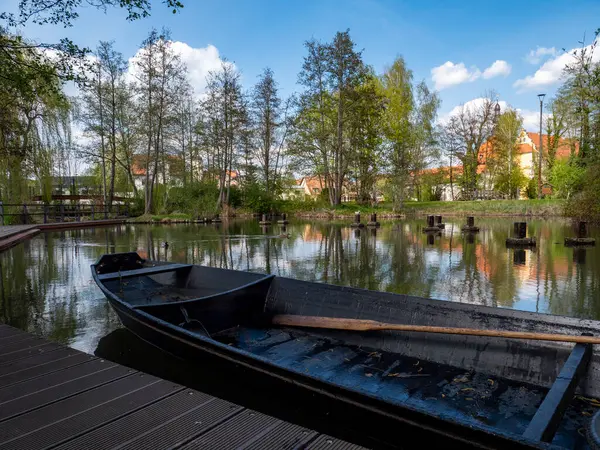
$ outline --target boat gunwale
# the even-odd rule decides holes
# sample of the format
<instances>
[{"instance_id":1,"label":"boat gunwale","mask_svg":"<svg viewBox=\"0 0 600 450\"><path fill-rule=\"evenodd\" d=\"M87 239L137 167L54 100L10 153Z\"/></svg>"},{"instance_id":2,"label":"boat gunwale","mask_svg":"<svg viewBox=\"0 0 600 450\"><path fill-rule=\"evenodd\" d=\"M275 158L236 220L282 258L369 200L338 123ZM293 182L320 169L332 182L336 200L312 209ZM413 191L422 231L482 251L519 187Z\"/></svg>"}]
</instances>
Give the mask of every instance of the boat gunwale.
<instances>
[{"instance_id":1,"label":"boat gunwale","mask_svg":"<svg viewBox=\"0 0 600 450\"><path fill-rule=\"evenodd\" d=\"M153 328L157 332L169 338L182 342L187 345L259 371L286 381L356 405L397 420L401 420L421 429L427 429L441 433L437 429L388 410L403 410L450 426L459 427L463 430L483 432L487 438L506 439L512 444L516 443L545 448L545 443L531 440L512 432L472 421L462 417L448 417L447 413L429 410L405 403L393 403L377 397L367 392L358 391L315 376L309 373L303 373L285 368L262 356L242 349L230 346L208 337L198 334L153 315L141 309L137 309L119 298L99 281L94 269L92 270L94 279L106 296L121 307L121 311L144 326ZM366 405L354 397L361 399L368 398L370 402L376 405ZM452 438L469 442L466 437L451 434ZM266 299L273 285L271 284L266 295ZM336 391L341 392L342 396L336 395ZM255 282L265 281L264 277ZM441 431L445 436L448 432Z\"/></svg>"}]
</instances>

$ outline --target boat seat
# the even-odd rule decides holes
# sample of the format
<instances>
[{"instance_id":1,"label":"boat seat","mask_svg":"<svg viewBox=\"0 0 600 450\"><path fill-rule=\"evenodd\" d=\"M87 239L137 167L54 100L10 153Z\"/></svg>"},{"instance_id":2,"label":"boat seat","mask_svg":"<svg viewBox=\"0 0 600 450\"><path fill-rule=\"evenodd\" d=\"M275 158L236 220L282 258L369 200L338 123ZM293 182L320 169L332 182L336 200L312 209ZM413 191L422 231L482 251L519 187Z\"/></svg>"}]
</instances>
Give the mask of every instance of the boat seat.
<instances>
[{"instance_id":1,"label":"boat seat","mask_svg":"<svg viewBox=\"0 0 600 450\"><path fill-rule=\"evenodd\" d=\"M168 264L152 267L139 269L101 274L98 275L98 280L102 281L106 281L140 276L144 276L151 275L173 271L178 270L184 268L190 268L193 266L190 264Z\"/></svg>"}]
</instances>

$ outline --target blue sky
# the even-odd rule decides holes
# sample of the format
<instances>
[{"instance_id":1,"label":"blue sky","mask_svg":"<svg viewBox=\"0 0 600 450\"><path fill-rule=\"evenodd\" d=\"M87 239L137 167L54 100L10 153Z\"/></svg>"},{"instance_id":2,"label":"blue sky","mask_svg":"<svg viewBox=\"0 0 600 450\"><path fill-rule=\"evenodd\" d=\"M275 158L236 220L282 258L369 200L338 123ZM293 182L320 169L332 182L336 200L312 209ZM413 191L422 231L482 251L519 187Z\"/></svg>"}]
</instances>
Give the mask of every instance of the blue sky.
<instances>
[{"instance_id":1,"label":"blue sky","mask_svg":"<svg viewBox=\"0 0 600 450\"><path fill-rule=\"evenodd\" d=\"M536 94L542 92L552 95L559 84L560 72L568 58L562 50L577 47L585 32L589 44L600 24L600 1L465 1L323 0L281 1L271 0L183 0L185 8L175 16L155 0L151 18L126 23L123 11L111 10L106 15L90 8L85 9L72 28L29 25L24 31L25 36L50 41L67 35L80 45L94 47L99 40L114 40L117 48L127 57L132 57L150 29L164 26L171 29L172 39L184 43L193 73L199 79L223 57L234 62L242 72L244 85L249 88L265 66L273 69L282 91L286 95L299 89L296 82L304 54L303 42L312 37L329 41L337 30L349 29L359 49L363 49L364 60L380 72L399 55L403 55L417 80L425 79L432 88L438 87L442 101L441 116L446 115L456 106L481 96L486 91L494 89L505 102L521 110L528 128L533 129L539 105ZM17 0L4 0L7 10L15 7ZM201 90L203 80L193 80Z\"/></svg>"}]
</instances>

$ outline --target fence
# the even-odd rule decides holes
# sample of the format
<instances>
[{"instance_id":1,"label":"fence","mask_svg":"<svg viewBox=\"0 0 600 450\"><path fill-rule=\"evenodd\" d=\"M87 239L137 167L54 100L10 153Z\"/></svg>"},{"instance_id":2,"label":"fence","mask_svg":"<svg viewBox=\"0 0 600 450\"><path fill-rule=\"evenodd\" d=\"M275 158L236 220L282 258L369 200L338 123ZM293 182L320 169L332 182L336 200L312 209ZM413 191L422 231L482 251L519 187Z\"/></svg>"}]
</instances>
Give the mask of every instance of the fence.
<instances>
[{"instance_id":1,"label":"fence","mask_svg":"<svg viewBox=\"0 0 600 450\"><path fill-rule=\"evenodd\" d=\"M33 203L11 204L0 202L0 225L5 225L9 218L18 218L15 220L10 220L10 223L16 223L27 224L65 222L73 221L111 219L116 218L124 218L129 217L129 204L113 204L111 212L105 205L92 203L83 205L79 202L67 204L62 203L56 204Z\"/></svg>"}]
</instances>

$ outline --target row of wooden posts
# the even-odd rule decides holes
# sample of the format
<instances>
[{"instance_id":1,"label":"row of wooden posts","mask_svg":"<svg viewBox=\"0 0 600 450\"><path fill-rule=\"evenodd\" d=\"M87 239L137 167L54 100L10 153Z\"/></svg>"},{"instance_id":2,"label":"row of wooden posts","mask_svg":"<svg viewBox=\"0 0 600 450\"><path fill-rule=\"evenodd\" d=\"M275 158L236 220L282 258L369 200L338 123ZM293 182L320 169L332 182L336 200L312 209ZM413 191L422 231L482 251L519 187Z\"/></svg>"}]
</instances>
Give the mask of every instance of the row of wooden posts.
<instances>
[{"instance_id":1,"label":"row of wooden posts","mask_svg":"<svg viewBox=\"0 0 600 450\"><path fill-rule=\"evenodd\" d=\"M358 228L366 227L365 226L365 224L361 222L361 216L360 212L356 212L355 215L354 221L355 222L351 223L351 227ZM378 227L381 225L380 224L377 220L377 214L373 213L369 215L369 220L366 225L368 227Z\"/></svg>"},{"instance_id":2,"label":"row of wooden posts","mask_svg":"<svg viewBox=\"0 0 600 450\"><path fill-rule=\"evenodd\" d=\"M513 236L506 239L506 243L507 247L532 247L536 246L536 237L527 237L527 222L515 222L513 225ZM588 236L588 232L587 221L579 221L577 228L577 237L566 237L564 242L565 246L576 246L595 245L595 239ZM435 216L431 215L427 217L427 226L423 228L424 233L433 234L440 232L445 226L441 216ZM469 233L479 232L479 227L475 226L474 217L469 216L465 225L462 226L461 231Z\"/></svg>"}]
</instances>

